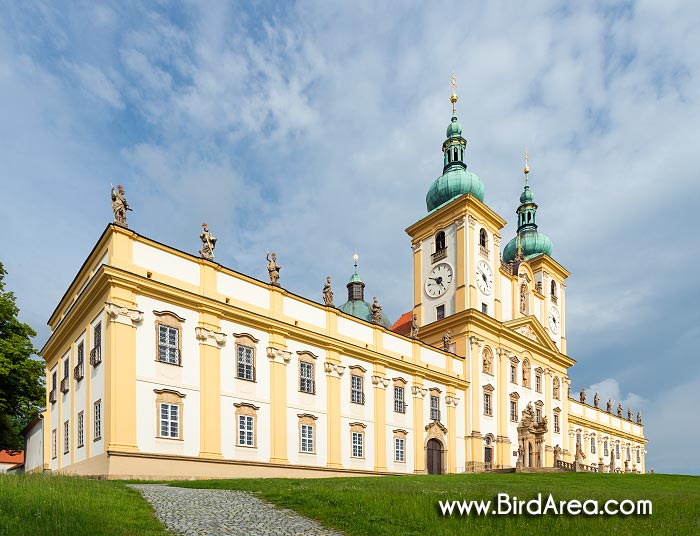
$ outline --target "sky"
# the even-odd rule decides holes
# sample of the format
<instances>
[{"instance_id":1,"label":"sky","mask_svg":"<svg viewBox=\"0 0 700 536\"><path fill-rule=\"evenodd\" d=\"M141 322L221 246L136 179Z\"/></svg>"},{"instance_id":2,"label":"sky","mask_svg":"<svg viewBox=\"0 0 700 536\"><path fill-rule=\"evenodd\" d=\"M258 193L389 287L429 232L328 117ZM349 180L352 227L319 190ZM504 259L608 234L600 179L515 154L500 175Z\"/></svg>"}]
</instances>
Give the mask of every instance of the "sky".
<instances>
[{"instance_id":1,"label":"sky","mask_svg":"<svg viewBox=\"0 0 700 536\"><path fill-rule=\"evenodd\" d=\"M410 240L403 230L426 214L425 193L442 171L441 145L451 116L450 75L456 74L459 118L468 144L464 159L485 185L485 202L508 221L501 245L514 236L515 211L523 183L523 151L528 150L539 228L553 239L553 258L567 268L567 353L578 362L571 371L573 395L582 387L642 412L648 444L647 468L659 472L699 474L700 421L695 410L700 403L700 283L694 271L700 243L695 208L699 195L697 150L700 133L700 5L690 1L584 2L267 2L11 2L0 0L0 257L8 273L6 287L15 292L23 320L36 328L39 349L49 336L46 321L111 218L110 184L123 184L131 207L128 226L143 235L196 255L203 221L217 238L216 261L265 281L267 251L277 252L282 284L290 291L319 301L326 274L333 278L336 296L342 296L356 252L368 296L376 295L391 321L412 308L412 266Z\"/></svg>"}]
</instances>

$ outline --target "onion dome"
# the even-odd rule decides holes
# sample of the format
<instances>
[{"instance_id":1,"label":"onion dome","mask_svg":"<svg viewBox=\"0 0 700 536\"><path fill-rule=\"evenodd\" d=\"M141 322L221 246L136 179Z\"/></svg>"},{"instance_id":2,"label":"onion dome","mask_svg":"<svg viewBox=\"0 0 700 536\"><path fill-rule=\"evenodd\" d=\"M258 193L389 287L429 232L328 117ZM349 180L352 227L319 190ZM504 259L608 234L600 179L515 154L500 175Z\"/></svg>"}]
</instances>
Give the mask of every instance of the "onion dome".
<instances>
[{"instance_id":1,"label":"onion dome","mask_svg":"<svg viewBox=\"0 0 700 536\"><path fill-rule=\"evenodd\" d=\"M467 142L462 136L462 127L458 121L456 114L456 104L458 97L454 92L455 83L453 75L452 81L453 85L453 92L450 100L453 105L453 115L446 131L446 139L442 147L444 158L443 174L432 183L426 196L427 211L431 211L455 198L465 194L471 194L482 202L484 197L484 187L479 177L474 173L468 170L464 160L464 153Z\"/></svg>"},{"instance_id":2,"label":"onion dome","mask_svg":"<svg viewBox=\"0 0 700 536\"><path fill-rule=\"evenodd\" d=\"M527 163L527 151L526 153L526 165L524 170L525 178L525 186L520 198L520 205L516 212L518 216L518 228L516 236L508 242L503 251L502 258L504 262L510 262L521 256L525 259L529 259L541 254L551 255L552 249L552 241L546 234L537 230L536 217L537 206L534 202L534 195L528 184L528 175L530 170Z\"/></svg>"},{"instance_id":3,"label":"onion dome","mask_svg":"<svg viewBox=\"0 0 700 536\"><path fill-rule=\"evenodd\" d=\"M361 279L357 272L357 262L358 256L355 254L355 269L354 273L350 278L347 284L348 294L348 301L338 307L338 309L357 318L370 322L372 321L372 313L370 308L370 304L364 301L364 292L365 284ZM380 313L381 323L379 324L390 330L392 324L388 318L382 313Z\"/></svg>"}]
</instances>

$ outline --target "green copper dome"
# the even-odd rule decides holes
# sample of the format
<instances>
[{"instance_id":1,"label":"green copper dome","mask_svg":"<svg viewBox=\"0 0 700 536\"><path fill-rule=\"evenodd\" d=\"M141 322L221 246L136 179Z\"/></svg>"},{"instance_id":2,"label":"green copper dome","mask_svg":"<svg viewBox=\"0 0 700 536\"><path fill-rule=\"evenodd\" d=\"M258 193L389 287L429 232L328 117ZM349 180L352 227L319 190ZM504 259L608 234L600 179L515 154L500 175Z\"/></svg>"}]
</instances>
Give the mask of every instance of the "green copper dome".
<instances>
[{"instance_id":1,"label":"green copper dome","mask_svg":"<svg viewBox=\"0 0 700 536\"><path fill-rule=\"evenodd\" d=\"M527 164L527 155L526 153L525 180L524 189L520 196L520 205L515 213L518 215L518 226L516 237L510 240L503 250L502 259L505 262L510 262L517 258L518 252L518 236L520 240L520 247L523 258L529 259L541 254L546 254L551 256L552 248L552 241L547 235L537 230L536 218L537 206L534 202L534 195L528 184L528 175L530 170Z\"/></svg>"},{"instance_id":2,"label":"green copper dome","mask_svg":"<svg viewBox=\"0 0 700 536\"><path fill-rule=\"evenodd\" d=\"M338 307L338 309L348 314L360 319L371 322L372 318L372 314L370 308L370 304L362 300L350 300ZM381 316L381 320L380 324L389 330L392 324L382 311Z\"/></svg>"},{"instance_id":3,"label":"green copper dome","mask_svg":"<svg viewBox=\"0 0 700 536\"><path fill-rule=\"evenodd\" d=\"M520 197L520 201L522 204L531 203L533 202L534 196L528 185L526 185Z\"/></svg>"},{"instance_id":4,"label":"green copper dome","mask_svg":"<svg viewBox=\"0 0 700 536\"><path fill-rule=\"evenodd\" d=\"M536 230L524 231L520 234L521 250L524 258L529 259L541 254L546 254L551 256L552 248L552 240L545 234ZM513 237L504 248L502 257L504 262L510 262L516 258L518 249L517 237Z\"/></svg>"},{"instance_id":5,"label":"green copper dome","mask_svg":"<svg viewBox=\"0 0 700 536\"><path fill-rule=\"evenodd\" d=\"M482 202L484 195L484 186L480 178L474 173L466 169L459 167L454 167L435 180L428 191L426 198L426 202L428 211L432 210L456 197L469 193L473 195Z\"/></svg>"},{"instance_id":6,"label":"green copper dome","mask_svg":"<svg viewBox=\"0 0 700 536\"><path fill-rule=\"evenodd\" d=\"M454 113L446 130L446 139L442 147L444 158L443 174L432 183L426 196L426 204L429 212L457 197L468 193L483 201L484 195L484 187L479 177L474 173L468 170L464 160L464 154L467 142L462 136L462 128Z\"/></svg>"},{"instance_id":7,"label":"green copper dome","mask_svg":"<svg viewBox=\"0 0 700 536\"><path fill-rule=\"evenodd\" d=\"M450 123L447 128L446 133L446 138L450 138L454 136L461 136L462 132L462 128L461 124L457 121L457 117L453 116Z\"/></svg>"}]
</instances>

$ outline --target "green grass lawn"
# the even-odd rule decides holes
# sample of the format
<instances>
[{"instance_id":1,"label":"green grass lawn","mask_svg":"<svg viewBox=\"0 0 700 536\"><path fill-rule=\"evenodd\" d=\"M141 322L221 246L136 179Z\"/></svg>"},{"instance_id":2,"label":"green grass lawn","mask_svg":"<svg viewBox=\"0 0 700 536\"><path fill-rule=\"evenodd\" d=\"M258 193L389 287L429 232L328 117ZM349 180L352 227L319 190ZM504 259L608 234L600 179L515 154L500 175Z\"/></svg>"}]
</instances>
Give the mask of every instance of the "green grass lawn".
<instances>
[{"instance_id":1,"label":"green grass lawn","mask_svg":"<svg viewBox=\"0 0 700 536\"><path fill-rule=\"evenodd\" d=\"M544 474L460 475L320 479L218 480L178 482L171 485L196 488L214 488L247 490L283 508L289 508L350 535L414 535L545 534L571 534L660 535L700 534L700 477L664 475L619 475L571 473L549 473ZM645 516L552 516L459 516L444 517L439 513L438 500L482 499L495 501L496 493L505 493L527 500L551 493L556 501L567 499L629 500L650 499L653 504L653 514Z\"/></svg>"},{"instance_id":2,"label":"green grass lawn","mask_svg":"<svg viewBox=\"0 0 700 536\"><path fill-rule=\"evenodd\" d=\"M0 475L0 536L39 536L43 535L58 536L140 535L149 536L164 536L168 534L154 516L152 509L139 493L120 482L87 480L74 477L34 475Z\"/></svg>"}]
</instances>

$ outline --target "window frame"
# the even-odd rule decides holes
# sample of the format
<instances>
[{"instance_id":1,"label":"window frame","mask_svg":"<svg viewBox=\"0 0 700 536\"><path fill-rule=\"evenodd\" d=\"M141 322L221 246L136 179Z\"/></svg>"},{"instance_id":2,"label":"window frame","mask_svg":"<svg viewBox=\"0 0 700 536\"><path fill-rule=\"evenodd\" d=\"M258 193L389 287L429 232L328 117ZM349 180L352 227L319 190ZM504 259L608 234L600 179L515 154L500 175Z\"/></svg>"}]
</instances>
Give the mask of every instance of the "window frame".
<instances>
[{"instance_id":1,"label":"window frame","mask_svg":"<svg viewBox=\"0 0 700 536\"><path fill-rule=\"evenodd\" d=\"M299 454L316 454L316 421L318 417L314 415L306 413L307 414L298 414L299 450Z\"/></svg>"},{"instance_id":2,"label":"window frame","mask_svg":"<svg viewBox=\"0 0 700 536\"><path fill-rule=\"evenodd\" d=\"M181 412L180 409L182 405L163 401L159 403L159 410L158 437L168 439L180 439ZM164 408L165 410L165 417L164 414Z\"/></svg>"},{"instance_id":3,"label":"window frame","mask_svg":"<svg viewBox=\"0 0 700 536\"><path fill-rule=\"evenodd\" d=\"M57 459L57 428L55 428L51 430L51 459Z\"/></svg>"},{"instance_id":4,"label":"window frame","mask_svg":"<svg viewBox=\"0 0 700 536\"><path fill-rule=\"evenodd\" d=\"M93 402L93 440L94 442L98 441L102 439L102 399L98 399L97 401Z\"/></svg>"},{"instance_id":5,"label":"window frame","mask_svg":"<svg viewBox=\"0 0 700 536\"><path fill-rule=\"evenodd\" d=\"M431 389L430 399L429 399L430 421L440 421L441 418L440 403L441 405L439 391L435 389Z\"/></svg>"},{"instance_id":6,"label":"window frame","mask_svg":"<svg viewBox=\"0 0 700 536\"><path fill-rule=\"evenodd\" d=\"M84 410L81 410L77 416L77 448L80 448L84 446Z\"/></svg>"},{"instance_id":7,"label":"window frame","mask_svg":"<svg viewBox=\"0 0 700 536\"><path fill-rule=\"evenodd\" d=\"M256 350L254 346L249 346L242 344L236 343L235 347L236 355L236 378L247 381L253 382L257 382L256 373ZM251 360L248 364L246 360Z\"/></svg>"},{"instance_id":8,"label":"window frame","mask_svg":"<svg viewBox=\"0 0 700 536\"><path fill-rule=\"evenodd\" d=\"M183 324L186 320L172 311L155 311L154 309L153 313L155 317L155 337L156 341L155 352L155 360L159 363L176 366L182 366L183 360L182 350L183 346L182 341ZM176 330L176 347L170 343L171 337L170 330ZM165 343L161 344L161 327L166 330ZM164 358L161 358L161 347L167 350ZM176 361L173 361L170 356L173 351L175 352Z\"/></svg>"},{"instance_id":9,"label":"window frame","mask_svg":"<svg viewBox=\"0 0 700 536\"><path fill-rule=\"evenodd\" d=\"M406 414L407 405L405 401L405 385L397 385L395 382L394 387L394 412L397 413ZM400 393L399 397L396 393Z\"/></svg>"},{"instance_id":10,"label":"window frame","mask_svg":"<svg viewBox=\"0 0 700 536\"><path fill-rule=\"evenodd\" d=\"M234 403L235 411L236 446L244 448L257 448L257 438L258 440L257 429L258 418L257 411L261 408L249 403L241 402L239 403ZM244 441L241 443L241 432L245 432ZM242 418L245 426L241 427ZM248 440L250 434L252 435L252 439Z\"/></svg>"},{"instance_id":11,"label":"window frame","mask_svg":"<svg viewBox=\"0 0 700 536\"><path fill-rule=\"evenodd\" d=\"M184 441L184 399L186 395L175 390L164 388L162 389L154 389L155 399L156 421L156 438L160 439L180 441ZM170 409L166 420L169 423L167 435L163 435L163 416L162 409L163 405L168 405ZM173 435L172 430L172 422L177 422L177 436ZM172 419L172 407L177 407L177 420Z\"/></svg>"},{"instance_id":12,"label":"window frame","mask_svg":"<svg viewBox=\"0 0 700 536\"><path fill-rule=\"evenodd\" d=\"M315 367L313 362L305 359L299 359L299 392L315 395L316 394L315 375ZM305 376L304 369L307 368L307 372Z\"/></svg>"},{"instance_id":13,"label":"window frame","mask_svg":"<svg viewBox=\"0 0 700 536\"><path fill-rule=\"evenodd\" d=\"M63 443L63 455L69 454L70 450L70 420L65 420L63 424L63 436L64 434Z\"/></svg>"},{"instance_id":14,"label":"window frame","mask_svg":"<svg viewBox=\"0 0 700 536\"><path fill-rule=\"evenodd\" d=\"M351 397L350 402L354 404L363 405L365 404L364 383L364 376L356 373L351 373L350 377ZM355 384L359 383L359 387Z\"/></svg>"}]
</instances>

